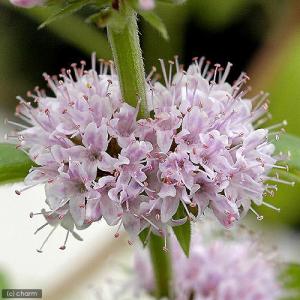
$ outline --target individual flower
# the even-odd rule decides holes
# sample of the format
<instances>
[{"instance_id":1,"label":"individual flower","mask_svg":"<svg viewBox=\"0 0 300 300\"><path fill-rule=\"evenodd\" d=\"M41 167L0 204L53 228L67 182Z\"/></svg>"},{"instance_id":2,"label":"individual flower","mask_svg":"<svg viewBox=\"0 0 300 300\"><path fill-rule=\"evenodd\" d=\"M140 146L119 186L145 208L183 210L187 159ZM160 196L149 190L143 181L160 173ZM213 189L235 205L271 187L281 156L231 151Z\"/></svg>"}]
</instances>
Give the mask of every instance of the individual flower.
<instances>
[{"instance_id":1,"label":"individual flower","mask_svg":"<svg viewBox=\"0 0 300 300\"><path fill-rule=\"evenodd\" d=\"M29 102L20 97L16 113L23 123L7 121L20 129L6 137L33 160L33 166L25 180L25 187L15 192L19 193L38 184L45 184L46 202L55 217L62 206L78 229L83 229L103 218L110 225L124 226L129 234L131 243L146 228L155 233L166 237L167 226L179 226L188 220L198 220L210 209L224 227L230 227L250 210L262 219L255 209L255 205L264 205L279 210L262 199L266 194L273 195L278 183L294 184L279 178L275 169L287 169L283 162L288 157L283 154L275 154L275 147L272 142L279 137L285 122L262 129L258 127L269 119L267 94L261 93L253 98L246 98L247 90L244 85L248 78L244 73L231 85L226 81L231 67L230 62L224 70L218 64L211 68L204 58L197 59L185 72L176 60L170 63L169 73L161 60L164 85L148 75L146 84L148 109L151 117L137 120L140 102L135 108L123 101L113 63L100 60L100 71L96 72L96 58L93 54L92 69L86 70L84 60L80 65L72 64L71 69L62 69L60 76L43 75L54 95L48 96L38 88L27 94L33 100ZM185 214L180 220L175 215L179 207L183 207Z\"/></svg>"},{"instance_id":2,"label":"individual flower","mask_svg":"<svg viewBox=\"0 0 300 300\"><path fill-rule=\"evenodd\" d=\"M171 238L171 259L173 274L172 280L170 284L170 289L173 294L172 299L179 300L185 300L194 299L200 300L204 299L219 300L272 300L281 299L284 293L279 281L279 275L280 267L269 257L273 256L263 250L258 240L254 240L253 236L241 231L229 234L226 238L217 230L213 229L212 224L196 227L195 225L192 237L189 257L187 257L178 243L174 235ZM146 291L151 294L154 290L153 283L154 277L149 256L146 250L139 249L135 258L135 284L137 288ZM147 276L140 276L141 272Z\"/></svg>"},{"instance_id":3,"label":"individual flower","mask_svg":"<svg viewBox=\"0 0 300 300\"><path fill-rule=\"evenodd\" d=\"M31 8L36 6L40 6L44 4L44 1L42 0L10 0L11 3L16 6L26 8Z\"/></svg>"}]
</instances>

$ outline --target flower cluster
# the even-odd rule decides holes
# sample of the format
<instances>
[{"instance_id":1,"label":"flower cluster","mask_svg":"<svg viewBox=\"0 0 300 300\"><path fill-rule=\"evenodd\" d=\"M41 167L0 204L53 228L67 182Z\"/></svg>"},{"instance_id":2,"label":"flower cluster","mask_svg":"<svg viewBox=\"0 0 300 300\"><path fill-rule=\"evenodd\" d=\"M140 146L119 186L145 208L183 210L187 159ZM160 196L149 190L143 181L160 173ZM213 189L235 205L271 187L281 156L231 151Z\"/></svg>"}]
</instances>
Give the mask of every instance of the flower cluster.
<instances>
[{"instance_id":1,"label":"flower cluster","mask_svg":"<svg viewBox=\"0 0 300 300\"><path fill-rule=\"evenodd\" d=\"M85 70L85 61L80 66L72 64L73 71L63 69L59 77L43 74L55 96L47 96L43 90L36 88L34 93L27 94L34 99L30 103L20 97L16 113L25 123L21 124L8 121L22 129L9 138L31 158L35 165L25 179L26 189L38 184L45 184L46 202L51 210L43 213L47 220L52 219L62 222L67 216L80 230L103 217L109 225L124 226L133 241L141 231L149 227L154 233L164 235L167 226L180 225L188 219L193 220L201 216L209 207L224 227L229 227L249 210L255 211L251 204L273 206L263 201L264 194L272 194L277 187L270 182L285 182L277 177L267 176L272 168L283 169L287 167L274 164L283 157L273 155L274 146L269 140L277 137L279 132L269 132L285 124L280 124L264 129L255 129L269 118L267 111L267 95L262 93L252 99L244 98L247 90L242 88L248 77L243 73L231 86L226 80L231 67L230 62L224 70L218 65L211 69L210 63L201 58L184 71L177 61L171 62L169 73L161 60L165 85L161 84L153 74L155 70L147 77L147 102L151 117L137 120L139 105L135 108L122 101L118 80L112 62L100 61L100 73L96 72L96 61L93 55L91 70ZM177 220L174 216L180 204L185 210L187 216Z\"/></svg>"},{"instance_id":2,"label":"flower cluster","mask_svg":"<svg viewBox=\"0 0 300 300\"><path fill-rule=\"evenodd\" d=\"M283 292L278 280L279 270L278 266L272 261L270 253L266 254L257 241L242 232L238 232L239 240L235 239L234 234L225 238L220 235L216 238L217 233L213 231L210 224L205 226L194 227L191 243L190 256L187 258L173 235L171 239L171 246L173 277L171 284L171 289L174 294L172 299L179 300L187 300L191 299L232 300L238 299L249 300L271 300L281 299ZM153 293L154 277L149 256L146 250L141 250L136 254L135 273L135 284L138 290L145 291L149 293ZM138 276L142 274L146 274L148 276ZM147 273L143 273L146 269Z\"/></svg>"}]
</instances>

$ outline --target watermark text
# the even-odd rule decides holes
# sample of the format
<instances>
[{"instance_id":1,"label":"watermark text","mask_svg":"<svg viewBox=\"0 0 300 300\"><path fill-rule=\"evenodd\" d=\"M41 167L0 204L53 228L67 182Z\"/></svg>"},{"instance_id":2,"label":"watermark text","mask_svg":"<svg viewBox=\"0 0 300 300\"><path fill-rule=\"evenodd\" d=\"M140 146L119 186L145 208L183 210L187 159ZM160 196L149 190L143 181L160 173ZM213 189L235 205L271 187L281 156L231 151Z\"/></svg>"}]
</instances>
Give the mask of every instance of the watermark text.
<instances>
[{"instance_id":1,"label":"watermark text","mask_svg":"<svg viewBox=\"0 0 300 300\"><path fill-rule=\"evenodd\" d=\"M42 290L40 289L3 289L2 292L2 298L5 299L15 299L20 298L18 299L35 298L42 298Z\"/></svg>"}]
</instances>

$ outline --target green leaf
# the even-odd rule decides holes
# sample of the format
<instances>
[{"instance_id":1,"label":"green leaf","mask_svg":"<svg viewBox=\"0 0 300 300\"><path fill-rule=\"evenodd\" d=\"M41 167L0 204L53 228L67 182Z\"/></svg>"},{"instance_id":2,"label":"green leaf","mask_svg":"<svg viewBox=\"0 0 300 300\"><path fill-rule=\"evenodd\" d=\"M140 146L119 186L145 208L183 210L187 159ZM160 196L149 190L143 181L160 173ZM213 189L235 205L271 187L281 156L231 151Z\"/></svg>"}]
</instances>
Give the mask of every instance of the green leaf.
<instances>
[{"instance_id":1,"label":"green leaf","mask_svg":"<svg viewBox=\"0 0 300 300\"><path fill-rule=\"evenodd\" d=\"M149 241L149 237L148 239L150 232L151 228L145 228L141 233L140 231L139 237L143 245L143 247L146 247Z\"/></svg>"},{"instance_id":2,"label":"green leaf","mask_svg":"<svg viewBox=\"0 0 300 300\"><path fill-rule=\"evenodd\" d=\"M112 12L111 9L107 8L106 9L102 9L101 11L96 13L89 16L86 20L87 23L93 23L97 25L95 26L102 28L107 26L112 16Z\"/></svg>"},{"instance_id":3,"label":"green leaf","mask_svg":"<svg viewBox=\"0 0 300 300\"><path fill-rule=\"evenodd\" d=\"M0 183L4 183L21 180L27 175L29 170L33 163L22 151L16 149L15 146L7 144L0 144Z\"/></svg>"},{"instance_id":4,"label":"green leaf","mask_svg":"<svg viewBox=\"0 0 300 300\"><path fill-rule=\"evenodd\" d=\"M191 225L189 220L187 220L183 225L177 226L172 227L176 237L182 249L188 258L189 254L191 237ZM187 216L186 215L184 208L182 204L181 203L175 215L174 219L181 219Z\"/></svg>"},{"instance_id":5,"label":"green leaf","mask_svg":"<svg viewBox=\"0 0 300 300\"><path fill-rule=\"evenodd\" d=\"M146 21L160 33L164 39L168 40L169 38L167 30L163 22L158 15L153 12L149 11L144 11L140 12L140 14L145 20Z\"/></svg>"},{"instance_id":6,"label":"green leaf","mask_svg":"<svg viewBox=\"0 0 300 300\"><path fill-rule=\"evenodd\" d=\"M292 168L298 169L300 172L300 137L288 134L283 134L278 141L274 142L274 143L276 147L276 152L280 152L287 153L288 151L291 153L291 157L289 161L288 162L289 166Z\"/></svg>"},{"instance_id":7,"label":"green leaf","mask_svg":"<svg viewBox=\"0 0 300 300\"><path fill-rule=\"evenodd\" d=\"M78 11L85 6L94 2L91 0L77 0L79 1L75 1L68 4L57 12L52 15L44 22L39 26L39 30L40 29L62 17L64 17L72 14Z\"/></svg>"},{"instance_id":8,"label":"green leaf","mask_svg":"<svg viewBox=\"0 0 300 300\"><path fill-rule=\"evenodd\" d=\"M287 163L289 167L289 171L288 172L277 170L275 171L284 179L288 179L296 182L300 182L300 138L296 136L288 134L283 134L278 141L274 142L274 143L276 147L276 152L278 153L282 152L283 153L290 153L290 158L287 162Z\"/></svg>"},{"instance_id":9,"label":"green leaf","mask_svg":"<svg viewBox=\"0 0 300 300\"><path fill-rule=\"evenodd\" d=\"M287 266L283 271L280 277L280 279L287 294L287 296L282 300L299 300L300 298L300 265L295 263L291 263L287 265Z\"/></svg>"},{"instance_id":10,"label":"green leaf","mask_svg":"<svg viewBox=\"0 0 300 300\"><path fill-rule=\"evenodd\" d=\"M0 273L0 290L8 288L8 284L6 276L1 272Z\"/></svg>"}]
</instances>

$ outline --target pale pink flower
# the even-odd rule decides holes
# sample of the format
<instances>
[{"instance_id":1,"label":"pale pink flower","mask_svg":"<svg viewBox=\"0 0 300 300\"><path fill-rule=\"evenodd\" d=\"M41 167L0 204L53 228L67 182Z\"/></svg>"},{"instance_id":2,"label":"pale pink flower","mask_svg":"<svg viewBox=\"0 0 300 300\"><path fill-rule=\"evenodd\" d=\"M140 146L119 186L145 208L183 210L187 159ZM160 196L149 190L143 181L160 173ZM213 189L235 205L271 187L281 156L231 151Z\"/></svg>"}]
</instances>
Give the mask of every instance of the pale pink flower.
<instances>
[{"instance_id":1,"label":"pale pink flower","mask_svg":"<svg viewBox=\"0 0 300 300\"><path fill-rule=\"evenodd\" d=\"M146 228L165 237L168 226L179 226L187 220L199 219L210 209L223 226L230 227L250 210L261 220L253 205L264 205L279 210L263 200L265 194L273 195L277 182L294 185L268 173L273 169L287 169L281 161L287 158L283 155L274 155L275 148L272 142L281 132L276 129L285 126L285 122L263 129L257 128L268 119L266 93L250 99L246 97L247 89L242 88L248 78L243 73L231 86L226 80L232 64L222 70L218 64L213 68L203 59L196 59L187 71L182 70L177 60L170 64L169 75L162 60L161 63L165 85L147 77L147 103L151 118L137 120L140 102L135 108L123 101L113 63L100 62L100 74L96 70L96 62L93 54L92 69L85 71L85 61L79 66L72 64L73 71L63 69L59 76L44 76L53 92L54 97L47 97L43 91L36 88L34 93L28 93L34 102L28 102L18 96L20 102L16 114L25 124L7 121L21 130L7 138L29 155L35 165L25 179L26 187L17 193L39 184L45 184L47 203L54 214L64 206L78 228L84 228L103 217L109 225L124 226L129 233L131 241L135 240L140 232ZM179 206L183 207L186 215L180 221L174 218Z\"/></svg>"}]
</instances>

